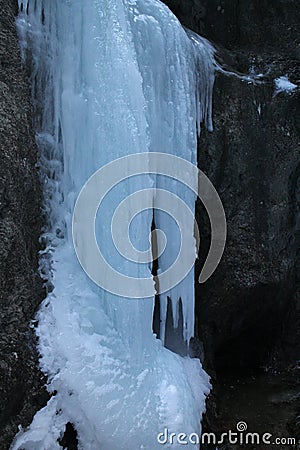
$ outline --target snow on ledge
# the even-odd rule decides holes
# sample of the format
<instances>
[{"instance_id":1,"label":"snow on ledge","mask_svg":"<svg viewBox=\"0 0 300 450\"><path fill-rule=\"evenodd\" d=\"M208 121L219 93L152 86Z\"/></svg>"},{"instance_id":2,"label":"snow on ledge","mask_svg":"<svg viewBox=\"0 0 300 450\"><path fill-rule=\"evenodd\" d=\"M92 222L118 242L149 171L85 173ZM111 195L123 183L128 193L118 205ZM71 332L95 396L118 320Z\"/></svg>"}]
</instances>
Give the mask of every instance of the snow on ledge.
<instances>
[{"instance_id":1,"label":"snow on ledge","mask_svg":"<svg viewBox=\"0 0 300 450\"><path fill-rule=\"evenodd\" d=\"M275 95L276 95L281 92L285 92L285 93L289 94L293 91L298 88L298 86L290 82L288 76L286 75L287 76L282 76L274 80L275 86Z\"/></svg>"}]
</instances>

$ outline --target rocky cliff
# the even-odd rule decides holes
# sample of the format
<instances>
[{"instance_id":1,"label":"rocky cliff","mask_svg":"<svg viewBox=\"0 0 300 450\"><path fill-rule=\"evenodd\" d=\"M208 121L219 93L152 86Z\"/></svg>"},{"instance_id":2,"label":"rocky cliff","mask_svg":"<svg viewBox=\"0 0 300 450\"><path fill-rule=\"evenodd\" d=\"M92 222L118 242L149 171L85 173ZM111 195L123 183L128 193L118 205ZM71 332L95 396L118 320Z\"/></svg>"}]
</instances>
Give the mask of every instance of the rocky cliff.
<instances>
[{"instance_id":1,"label":"rocky cliff","mask_svg":"<svg viewBox=\"0 0 300 450\"><path fill-rule=\"evenodd\" d=\"M37 274L39 244L38 240L41 228L41 196L38 172L36 165L37 153L32 126L30 95L26 74L21 66L15 23L15 15L17 11L17 1L0 0L1 15L0 24L0 124L1 131L0 148L0 355L0 450L7 450L19 424L28 424L36 410L43 404L42 386L44 382L37 370L37 357L34 338L29 325L43 296L41 280Z\"/></svg>"}]
</instances>

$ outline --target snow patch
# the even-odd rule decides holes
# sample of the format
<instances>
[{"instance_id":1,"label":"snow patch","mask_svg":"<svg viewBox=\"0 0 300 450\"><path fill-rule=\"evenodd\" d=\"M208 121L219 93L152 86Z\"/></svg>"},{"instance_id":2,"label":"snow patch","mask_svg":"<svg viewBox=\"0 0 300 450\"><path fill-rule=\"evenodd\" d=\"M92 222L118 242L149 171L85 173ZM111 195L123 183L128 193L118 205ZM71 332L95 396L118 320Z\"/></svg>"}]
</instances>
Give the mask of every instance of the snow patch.
<instances>
[{"instance_id":1,"label":"snow patch","mask_svg":"<svg viewBox=\"0 0 300 450\"><path fill-rule=\"evenodd\" d=\"M280 92L284 92L288 94L289 94L299 87L293 83L289 81L289 79L287 75L274 79L275 87L275 95L279 94Z\"/></svg>"}]
</instances>

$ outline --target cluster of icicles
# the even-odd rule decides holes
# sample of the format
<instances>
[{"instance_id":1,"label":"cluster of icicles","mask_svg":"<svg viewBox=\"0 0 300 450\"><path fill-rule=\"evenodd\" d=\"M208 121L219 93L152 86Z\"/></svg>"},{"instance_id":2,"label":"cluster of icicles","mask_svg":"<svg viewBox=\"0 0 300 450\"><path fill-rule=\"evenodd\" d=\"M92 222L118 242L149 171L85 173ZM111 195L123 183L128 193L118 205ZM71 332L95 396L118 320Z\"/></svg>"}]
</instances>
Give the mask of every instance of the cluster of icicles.
<instances>
[{"instance_id":1,"label":"cluster of icicles","mask_svg":"<svg viewBox=\"0 0 300 450\"><path fill-rule=\"evenodd\" d=\"M23 61L30 66L36 130L48 223L42 237L45 249L41 257L41 271L48 279L48 294L38 313L38 333L41 369L48 375L48 391L53 394L47 405L36 414L30 427L17 435L11 450L53 450L62 448L59 443L69 421L77 431L79 450L132 450L161 448L156 436L167 427L172 433L201 433L201 416L205 409L205 398L210 388L209 380L198 359L178 355L163 346L166 329L168 297L172 303L173 329L181 322L183 343L186 349L194 331L194 276L193 271L178 285L160 297L160 340L155 335L152 328L155 298L139 299L119 298L93 284L78 264L72 243L71 226L74 203L84 183L99 167L124 155L143 152L168 152L197 164L197 132L202 121L211 129L211 108L214 77L214 50L208 42L183 28L167 7L158 0L32 0L19 2L20 11L17 21ZM98 241L109 259L113 254L106 234L112 207L135 190L150 186L169 188L194 210L196 196L178 182L149 175L126 183L114 191L99 213ZM136 221L135 245L141 249L145 248L153 221L168 235L168 242L176 242L176 230L161 211L145 211ZM122 270L137 271L142 277L153 269L147 265L142 269L120 262L116 257L116 265ZM159 270L165 270L175 256L176 246L172 247L159 261Z\"/></svg>"}]
</instances>

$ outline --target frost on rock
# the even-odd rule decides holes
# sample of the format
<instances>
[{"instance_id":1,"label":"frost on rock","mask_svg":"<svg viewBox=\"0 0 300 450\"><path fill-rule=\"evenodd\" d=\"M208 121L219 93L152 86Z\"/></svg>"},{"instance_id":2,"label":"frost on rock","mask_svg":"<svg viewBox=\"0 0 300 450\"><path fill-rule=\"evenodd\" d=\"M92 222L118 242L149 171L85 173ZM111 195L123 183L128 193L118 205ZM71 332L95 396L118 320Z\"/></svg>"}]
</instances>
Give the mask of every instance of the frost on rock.
<instances>
[{"instance_id":1,"label":"frost on rock","mask_svg":"<svg viewBox=\"0 0 300 450\"><path fill-rule=\"evenodd\" d=\"M92 284L79 265L72 243L71 224L74 203L83 185L96 170L116 158L133 153L159 151L173 154L197 164L197 129L203 121L211 128L211 100L214 77L214 50L208 42L194 34L189 35L166 6L157 0L73 0L19 1L20 13L17 20L22 57L30 66L38 146L41 152L40 167L44 183L45 209L49 223L42 237L46 249L41 256L41 273L50 277L49 292L38 314L38 330L41 369L48 375L48 391L55 394L46 407L37 413L30 427L17 435L11 450L54 450L59 447L58 439L63 435L66 423L71 422L77 430L80 449L91 450L158 449L157 435L166 427L172 432L201 433L200 425L210 384L199 360L179 356L164 347L161 340L156 339L152 330L154 298L136 300L116 297ZM169 189L182 198L194 212L195 195L174 181L149 176L127 181L121 188L114 190L100 213L98 240L106 256L119 270L148 277L151 270L147 265L138 268L120 260L107 234L110 229L111 212L121 200L136 190L151 186ZM178 301L182 301L183 339L187 345L194 332L194 277L192 272L168 294L173 303L174 327L178 324ZM147 211L137 218L137 248L143 248L147 245L153 218L152 211ZM155 222L175 243L176 233L162 212L155 210ZM175 255L176 247L171 247L159 262L161 270L165 270ZM162 331L165 327L167 295L161 299ZM191 252L195 252L195 244L191 238Z\"/></svg>"}]
</instances>

